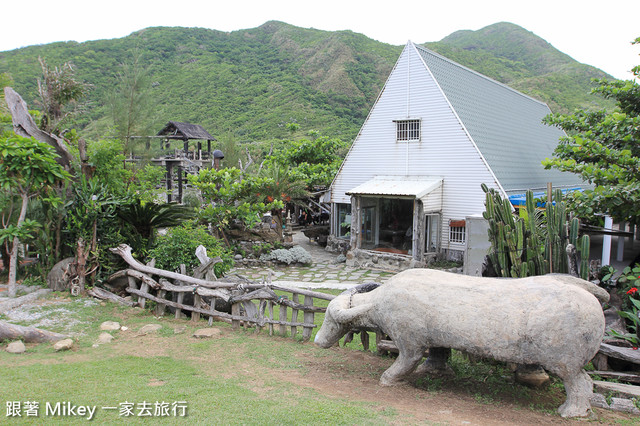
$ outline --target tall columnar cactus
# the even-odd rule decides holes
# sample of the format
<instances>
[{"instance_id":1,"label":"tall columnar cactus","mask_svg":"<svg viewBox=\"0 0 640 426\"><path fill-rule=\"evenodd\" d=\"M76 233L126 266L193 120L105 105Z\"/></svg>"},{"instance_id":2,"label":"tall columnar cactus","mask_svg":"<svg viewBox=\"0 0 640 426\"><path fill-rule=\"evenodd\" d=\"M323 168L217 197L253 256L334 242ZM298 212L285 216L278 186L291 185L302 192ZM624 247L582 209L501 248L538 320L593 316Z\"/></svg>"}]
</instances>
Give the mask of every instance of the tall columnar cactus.
<instances>
[{"instance_id":1,"label":"tall columnar cactus","mask_svg":"<svg viewBox=\"0 0 640 426\"><path fill-rule=\"evenodd\" d=\"M503 277L522 277L545 274L551 271L562 273L568 272L568 264L566 250L567 244L572 243L581 253L581 275L588 278L589 238L585 234L578 245L578 234L579 220L574 218L569 225L567 221L566 205L562 200L561 190L556 190L554 194L554 203L548 203L544 215L535 205L532 191L527 191L525 209L519 216L514 215L512 207L508 199L503 200L499 193L493 189L488 189L486 185L481 185L486 197L484 217L489 223L488 233L491 246L489 258L497 274Z\"/></svg>"}]
</instances>

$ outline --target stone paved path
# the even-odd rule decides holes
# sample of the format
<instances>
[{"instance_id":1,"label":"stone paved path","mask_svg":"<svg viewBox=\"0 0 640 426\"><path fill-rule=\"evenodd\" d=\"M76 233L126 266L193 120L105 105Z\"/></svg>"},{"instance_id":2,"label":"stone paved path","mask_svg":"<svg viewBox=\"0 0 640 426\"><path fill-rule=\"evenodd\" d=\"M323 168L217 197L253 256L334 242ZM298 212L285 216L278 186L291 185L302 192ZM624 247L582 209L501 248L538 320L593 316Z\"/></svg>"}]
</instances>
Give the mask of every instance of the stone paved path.
<instances>
[{"instance_id":1,"label":"stone paved path","mask_svg":"<svg viewBox=\"0 0 640 426\"><path fill-rule=\"evenodd\" d=\"M309 266L283 266L273 267L272 282L288 287L315 288L347 289L363 283L372 282L383 283L394 273L384 271L352 268L343 263L336 263L337 254L328 252L317 244L311 241L300 231L296 231L293 236L294 244L301 246L311 254L314 262ZM229 271L257 281L269 279L269 267L239 267Z\"/></svg>"}]
</instances>

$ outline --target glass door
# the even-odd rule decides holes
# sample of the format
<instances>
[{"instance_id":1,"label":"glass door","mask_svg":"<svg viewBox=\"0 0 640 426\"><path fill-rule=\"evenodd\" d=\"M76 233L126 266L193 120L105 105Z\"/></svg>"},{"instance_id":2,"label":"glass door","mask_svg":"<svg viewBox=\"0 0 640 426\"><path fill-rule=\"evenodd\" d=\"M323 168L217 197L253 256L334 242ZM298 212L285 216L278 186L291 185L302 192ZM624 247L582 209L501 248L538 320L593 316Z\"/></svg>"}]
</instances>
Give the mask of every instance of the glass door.
<instances>
[{"instance_id":1,"label":"glass door","mask_svg":"<svg viewBox=\"0 0 640 426\"><path fill-rule=\"evenodd\" d=\"M367 249L374 248L376 240L376 225L375 227L376 219L376 206L370 206L362 208L362 248Z\"/></svg>"}]
</instances>

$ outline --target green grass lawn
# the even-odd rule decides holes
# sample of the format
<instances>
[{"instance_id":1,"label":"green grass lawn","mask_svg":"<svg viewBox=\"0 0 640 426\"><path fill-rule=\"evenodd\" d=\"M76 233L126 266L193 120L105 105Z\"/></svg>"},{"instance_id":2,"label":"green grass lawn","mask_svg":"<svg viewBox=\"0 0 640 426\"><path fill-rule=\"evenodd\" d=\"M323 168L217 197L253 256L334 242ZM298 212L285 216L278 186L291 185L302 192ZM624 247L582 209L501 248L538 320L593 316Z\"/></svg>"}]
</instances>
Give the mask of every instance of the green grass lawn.
<instances>
[{"instance_id":1,"label":"green grass lawn","mask_svg":"<svg viewBox=\"0 0 640 426\"><path fill-rule=\"evenodd\" d=\"M563 384L554 378L551 385L542 389L531 389L513 382L512 375L503 363L471 362L455 350L451 362L454 376L418 378L403 390L402 403L394 407L396 393L379 387L376 381L394 359L363 352L359 337L342 349L323 349L300 341L300 330L297 338L275 334L269 337L267 327L258 334L254 328L234 330L227 323L213 323L221 331L220 338L196 339L191 336L196 329L208 327L205 317L197 323L168 315L158 319L149 311L55 293L35 310L37 318L19 321L23 326L46 322L48 330L73 334L76 343L71 351L55 352L50 344L27 344L27 352L18 356L0 350L0 402L5 407L0 415L0 424L50 424L85 422L87 416L65 417L46 413L47 404L68 403L96 408L94 420L102 424L138 423L199 424L411 424L422 423L406 405L435 401L430 411L437 413L441 406L455 405L460 409L497 410L496 416L514 419L559 419L555 411L565 398ZM101 323L108 320L121 322L128 330L111 332L114 342L94 347ZM8 404L29 402L39 403L39 416L7 417ZM602 411L605 423L633 424L638 418ZM148 323L158 323L163 326L157 333L141 336L137 331ZM316 313L315 324L321 325L324 315ZM126 406L132 409L132 416L121 415ZM370 334L371 349L375 350L375 336ZM354 387L347 398L341 390ZM186 416L179 416L185 406Z\"/></svg>"}]
</instances>

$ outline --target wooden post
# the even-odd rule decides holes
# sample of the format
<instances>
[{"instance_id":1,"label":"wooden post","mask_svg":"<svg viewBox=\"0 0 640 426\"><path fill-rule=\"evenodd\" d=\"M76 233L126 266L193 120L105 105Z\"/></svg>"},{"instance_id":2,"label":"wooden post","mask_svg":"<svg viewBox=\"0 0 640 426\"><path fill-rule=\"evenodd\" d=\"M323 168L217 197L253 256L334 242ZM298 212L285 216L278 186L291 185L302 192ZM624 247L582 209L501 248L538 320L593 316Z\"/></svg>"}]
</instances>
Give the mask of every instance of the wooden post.
<instances>
[{"instance_id":1,"label":"wooden post","mask_svg":"<svg viewBox=\"0 0 640 426\"><path fill-rule=\"evenodd\" d=\"M287 332L287 328L285 323L287 319L287 307L284 305L280 305L279 310L279 319L282 323L280 324L279 329L280 334L284 337L286 337Z\"/></svg>"},{"instance_id":2,"label":"wooden post","mask_svg":"<svg viewBox=\"0 0 640 426\"><path fill-rule=\"evenodd\" d=\"M210 309L212 313L212 315L215 311L216 297L211 297L210 304ZM211 326L213 325L213 316L209 316L208 325Z\"/></svg>"},{"instance_id":3,"label":"wooden post","mask_svg":"<svg viewBox=\"0 0 640 426\"><path fill-rule=\"evenodd\" d=\"M177 300L175 301L181 305L183 304L184 296L184 292L179 292L177 296ZM182 316L182 311L180 308L176 308L175 311L175 318L179 320ZM180 264L180 273L184 275L186 274L186 265L184 264ZM175 284L180 286L185 284L181 281L177 280L176 279Z\"/></svg>"},{"instance_id":4,"label":"wooden post","mask_svg":"<svg viewBox=\"0 0 640 426\"><path fill-rule=\"evenodd\" d=\"M172 202L172 178L173 180L172 171L172 166L173 166L171 162L167 161L166 166L166 180L167 196L167 200L169 203Z\"/></svg>"},{"instance_id":5,"label":"wooden post","mask_svg":"<svg viewBox=\"0 0 640 426\"><path fill-rule=\"evenodd\" d=\"M369 335L367 331L365 330L363 330L360 332L361 342L365 351L369 351Z\"/></svg>"},{"instance_id":6,"label":"wooden post","mask_svg":"<svg viewBox=\"0 0 640 426\"><path fill-rule=\"evenodd\" d=\"M313 328L311 327L303 327L303 341L307 341L310 339ZM314 323L314 313L305 311L304 314L304 323ZM313 306L313 297L309 296L305 296L304 301L304 306Z\"/></svg>"},{"instance_id":7,"label":"wooden post","mask_svg":"<svg viewBox=\"0 0 640 426\"><path fill-rule=\"evenodd\" d=\"M256 321L256 326L255 333L258 334L260 333L263 327L259 324L264 317L266 309L267 304L267 300L263 299L259 299L258 303L258 307Z\"/></svg>"},{"instance_id":8,"label":"wooden post","mask_svg":"<svg viewBox=\"0 0 640 426\"><path fill-rule=\"evenodd\" d=\"M164 316L166 307L166 305L161 303L156 304L155 315L159 317ZM166 294L166 290L164 290L160 289L159 291L158 289L157 297L160 299L164 299Z\"/></svg>"},{"instance_id":9,"label":"wooden post","mask_svg":"<svg viewBox=\"0 0 640 426\"><path fill-rule=\"evenodd\" d=\"M271 320L275 319L274 318L274 308L273 310L274 305L273 301L268 301L269 316L267 317ZM269 329L269 335L272 336L274 332L274 327L273 323L269 323L268 327Z\"/></svg>"},{"instance_id":10,"label":"wooden post","mask_svg":"<svg viewBox=\"0 0 640 426\"><path fill-rule=\"evenodd\" d=\"M292 308L292 322L295 323L297 322L298 312L298 310ZM295 326L291 326L291 335L292 339L295 339L297 331L297 327ZM295 303L299 303L298 293L292 293L292 301Z\"/></svg>"},{"instance_id":11,"label":"wooden post","mask_svg":"<svg viewBox=\"0 0 640 426\"><path fill-rule=\"evenodd\" d=\"M231 309L231 314L234 316L239 316L240 314L240 304L238 303L233 303ZM237 330L240 326L240 321L233 318L232 323L232 328L233 330Z\"/></svg>"},{"instance_id":12,"label":"wooden post","mask_svg":"<svg viewBox=\"0 0 640 426\"><path fill-rule=\"evenodd\" d=\"M178 194L177 201L178 203L182 203L183 188L183 181L182 174L183 176L182 170L182 166L178 165L177 170L177 174Z\"/></svg>"},{"instance_id":13,"label":"wooden post","mask_svg":"<svg viewBox=\"0 0 640 426\"><path fill-rule=\"evenodd\" d=\"M198 294L194 294L194 299L193 304L195 308L200 308L202 297ZM200 313L195 311L193 311L191 317L193 322L198 322L200 319Z\"/></svg>"},{"instance_id":14,"label":"wooden post","mask_svg":"<svg viewBox=\"0 0 640 426\"><path fill-rule=\"evenodd\" d=\"M128 276L128 285L129 287L134 289L138 289L137 283L134 277ZM139 298L137 296L133 296L136 297L136 302Z\"/></svg>"},{"instance_id":15,"label":"wooden post","mask_svg":"<svg viewBox=\"0 0 640 426\"><path fill-rule=\"evenodd\" d=\"M384 338L383 334L381 331L377 330L376 333L376 343L377 353L380 355L387 355L388 353L389 352L385 350L380 348L380 343Z\"/></svg>"},{"instance_id":16,"label":"wooden post","mask_svg":"<svg viewBox=\"0 0 640 426\"><path fill-rule=\"evenodd\" d=\"M140 291L143 293L148 293L149 286L148 285L146 282L142 281L141 284ZM138 305L143 309L145 308L146 300L144 297L139 297L138 300Z\"/></svg>"}]
</instances>

